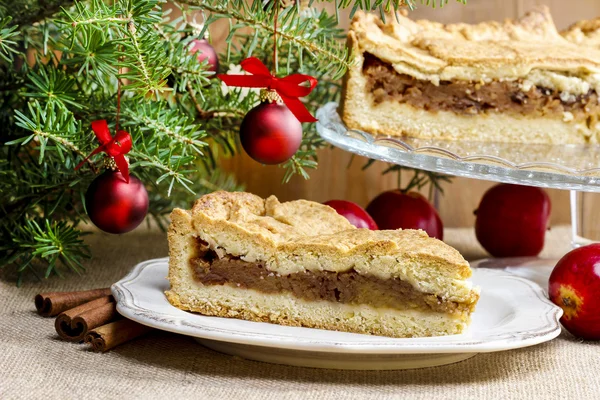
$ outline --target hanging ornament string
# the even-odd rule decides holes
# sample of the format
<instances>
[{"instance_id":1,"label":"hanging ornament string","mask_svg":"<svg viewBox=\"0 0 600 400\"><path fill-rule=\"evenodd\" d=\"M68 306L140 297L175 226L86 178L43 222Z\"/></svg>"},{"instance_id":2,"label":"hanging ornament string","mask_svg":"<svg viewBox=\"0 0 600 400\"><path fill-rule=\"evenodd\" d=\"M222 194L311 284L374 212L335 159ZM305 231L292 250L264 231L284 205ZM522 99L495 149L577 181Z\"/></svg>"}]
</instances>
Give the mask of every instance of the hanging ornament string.
<instances>
[{"instance_id":1,"label":"hanging ornament string","mask_svg":"<svg viewBox=\"0 0 600 400\"><path fill-rule=\"evenodd\" d=\"M121 105L121 96L122 92L120 75L121 73L121 66L119 66L117 78L117 101L116 118L115 137L112 137L106 120L99 120L91 122L92 129L101 145L94 150L82 161L74 168L77 170L94 155L103 151L114 160L116 167L123 176L123 177L128 184L130 180L129 173L129 164L125 156L132 148L132 139L129 133L119 129L119 124Z\"/></svg>"},{"instance_id":2,"label":"hanging ornament string","mask_svg":"<svg viewBox=\"0 0 600 400\"><path fill-rule=\"evenodd\" d=\"M279 6L278 1L275 1L275 9L274 24L273 39L274 43L273 46L274 48L273 53L273 76L277 75L278 70L277 55L277 30Z\"/></svg>"},{"instance_id":3,"label":"hanging ornament string","mask_svg":"<svg viewBox=\"0 0 600 400\"><path fill-rule=\"evenodd\" d=\"M120 76L122 72L122 68L121 63L123 60L123 56L118 58L119 64L117 75L117 101L116 116L116 120L115 131L119 132L119 124L121 104L121 78ZM127 25L127 29L131 31L131 27L132 21L129 21ZM113 0L113 8L116 4L116 0ZM122 52L124 50L122 44L120 47Z\"/></svg>"},{"instance_id":4,"label":"hanging ornament string","mask_svg":"<svg viewBox=\"0 0 600 400\"><path fill-rule=\"evenodd\" d=\"M294 74L281 78L276 78L277 66L277 29L279 2L275 1L275 11L273 38L274 42L273 61L273 73L271 74L266 66L257 57L250 57L242 61L240 65L244 71L251 73L253 75L236 75L220 74L216 76L229 86L256 88L264 88L276 92L283 102L300 122L317 122L316 118L312 116L306 107L298 98L309 95L316 86L318 82L314 77L303 74ZM307 82L309 86L303 85Z\"/></svg>"},{"instance_id":5,"label":"hanging ornament string","mask_svg":"<svg viewBox=\"0 0 600 400\"><path fill-rule=\"evenodd\" d=\"M116 125L115 129L118 133L119 129L119 124L121 105L121 80L120 76L121 72L121 67L119 67L117 78L118 83L117 92L117 99L116 120Z\"/></svg>"},{"instance_id":6,"label":"hanging ornament string","mask_svg":"<svg viewBox=\"0 0 600 400\"><path fill-rule=\"evenodd\" d=\"M100 144L100 146L94 150L80 163L76 166L75 170L78 170L89 158L98 153L104 152L114 160L117 168L121 173L128 184L129 182L129 166L125 156L132 148L132 140L130 135L128 132L121 130L116 133L115 137L112 137L106 120L98 120L91 123L94 132Z\"/></svg>"}]
</instances>

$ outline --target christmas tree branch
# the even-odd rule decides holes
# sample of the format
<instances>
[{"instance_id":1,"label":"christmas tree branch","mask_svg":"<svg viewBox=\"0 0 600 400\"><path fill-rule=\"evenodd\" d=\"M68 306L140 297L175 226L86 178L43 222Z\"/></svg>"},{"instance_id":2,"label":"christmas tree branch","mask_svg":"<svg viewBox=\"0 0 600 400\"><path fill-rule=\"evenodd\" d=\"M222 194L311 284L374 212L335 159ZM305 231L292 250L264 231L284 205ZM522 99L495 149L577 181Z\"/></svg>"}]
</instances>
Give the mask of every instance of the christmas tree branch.
<instances>
[{"instance_id":1,"label":"christmas tree branch","mask_svg":"<svg viewBox=\"0 0 600 400\"><path fill-rule=\"evenodd\" d=\"M8 26L12 19L11 17L6 17L1 19L0 20L0 58L10 63L14 60L14 54L18 54L17 46L17 42L12 39L16 39L19 35L16 25Z\"/></svg>"},{"instance_id":2,"label":"christmas tree branch","mask_svg":"<svg viewBox=\"0 0 600 400\"><path fill-rule=\"evenodd\" d=\"M214 113L212 112L208 112L202 109L202 108L198 102L196 96L196 94L190 82L188 81L186 85L186 88L193 103L197 112L197 118L202 120L203 119L208 119L214 117Z\"/></svg>"},{"instance_id":3,"label":"christmas tree branch","mask_svg":"<svg viewBox=\"0 0 600 400\"><path fill-rule=\"evenodd\" d=\"M145 59L139 43L137 39L136 32L135 24L132 22L128 24L128 29L129 35L134 53L133 55L136 59L137 63L137 67L136 69L140 71L143 77L142 82L149 88L148 92L153 91L157 91L162 86L156 86L149 74Z\"/></svg>"},{"instance_id":4,"label":"christmas tree branch","mask_svg":"<svg viewBox=\"0 0 600 400\"><path fill-rule=\"evenodd\" d=\"M289 6L280 13L277 34L281 43L303 49L315 59L319 69L331 71L333 76L339 78L350 65L349 53L343 44L332 38L327 30L307 18L299 18L297 6ZM235 19L237 23L233 24L228 39L229 43L237 30L243 27L253 28L255 32L251 43L257 43L259 36L272 36L274 31L274 14L269 9L265 10L260 2L253 2L249 6L246 0L226 1L208 0L179 0L179 3L191 5L209 14L206 18L207 25L221 18ZM250 56L256 45L250 47L246 56Z\"/></svg>"},{"instance_id":5,"label":"christmas tree branch","mask_svg":"<svg viewBox=\"0 0 600 400\"><path fill-rule=\"evenodd\" d=\"M35 23L51 17L58 13L61 9L71 7L75 2L75 0L25 0L27 1L2 0L0 3L0 10L4 9L12 15L13 19L13 23L19 26L29 26Z\"/></svg>"},{"instance_id":6,"label":"christmas tree branch","mask_svg":"<svg viewBox=\"0 0 600 400\"><path fill-rule=\"evenodd\" d=\"M380 15L385 22L385 15L392 12L396 12L403 7L407 7L412 10L416 8L417 2L421 4L425 4L434 8L438 7L442 7L448 3L448 0L375 0L371 1L355 0L320 0L318 1L335 2L336 12L340 9L351 8L350 18L352 18L358 10L368 11L379 10ZM467 0L455 0L465 5ZM308 2L312 5L314 0ZM337 18L339 21L339 14L337 14Z\"/></svg>"},{"instance_id":7,"label":"christmas tree branch","mask_svg":"<svg viewBox=\"0 0 600 400\"><path fill-rule=\"evenodd\" d=\"M91 257L88 246L83 242L82 237L86 234L63 222L51 222L47 220L42 224L34 220L27 220L23 225L16 228L12 242L0 245L0 253L5 255L0 261L0 266L16 264L19 275L18 285L20 284L24 272L28 270L33 272L39 279L41 275L36 271L40 269L39 261L43 261L46 266L41 268L44 272L42 277L47 278L53 274L62 275L59 266L62 265L77 273L81 273L85 269L79 259Z\"/></svg>"},{"instance_id":8,"label":"christmas tree branch","mask_svg":"<svg viewBox=\"0 0 600 400\"><path fill-rule=\"evenodd\" d=\"M176 109L162 108L164 107L161 103L155 104L136 104L125 103L123 110L123 126L136 128L145 136L150 136L154 139L168 141L172 150L177 150L182 155L187 155L189 150L199 156L203 155L201 148L208 145L201 140L206 137L206 132L202 130L188 116L182 115Z\"/></svg>"},{"instance_id":9,"label":"christmas tree branch","mask_svg":"<svg viewBox=\"0 0 600 400\"><path fill-rule=\"evenodd\" d=\"M86 154L80 148L71 138L76 138L80 139L79 131L72 114L66 113L58 107L48 105L45 109L41 109L38 102L34 101L33 103L29 103L29 110L31 118L27 116L19 110L15 110L16 121L16 125L28 131L34 132L28 136L24 136L5 143L7 146L19 144L23 146L33 141L38 144L39 150L39 163L43 162L46 151L49 147L48 142L50 141L59 146L55 149L68 153L73 153L82 159L86 158ZM97 172L95 165L88 159L86 161L93 171ZM67 165L74 165L75 159L73 158Z\"/></svg>"},{"instance_id":10,"label":"christmas tree branch","mask_svg":"<svg viewBox=\"0 0 600 400\"><path fill-rule=\"evenodd\" d=\"M174 157L177 162L177 168L171 168L171 162L164 163L158 156L150 156L140 151L133 150L129 153L136 161L131 164L131 168L134 169L139 166L142 167L151 167L155 169L160 170L164 173L156 179L156 183L160 184L164 179L171 178L166 196L170 196L173 191L174 183L177 183L184 187L190 194L196 194L190 186L193 182L185 176L185 173L190 173L194 170L186 170L180 171L178 168L181 165L188 165L194 158Z\"/></svg>"}]
</instances>

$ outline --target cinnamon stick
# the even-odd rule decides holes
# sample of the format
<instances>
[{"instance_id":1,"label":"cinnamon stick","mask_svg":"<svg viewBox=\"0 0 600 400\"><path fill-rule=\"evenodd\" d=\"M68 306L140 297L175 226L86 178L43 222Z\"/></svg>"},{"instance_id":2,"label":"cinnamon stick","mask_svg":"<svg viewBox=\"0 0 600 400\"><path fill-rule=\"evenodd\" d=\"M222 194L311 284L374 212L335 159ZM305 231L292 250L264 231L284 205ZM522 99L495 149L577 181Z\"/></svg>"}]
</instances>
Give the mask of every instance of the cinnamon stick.
<instances>
[{"instance_id":1,"label":"cinnamon stick","mask_svg":"<svg viewBox=\"0 0 600 400\"><path fill-rule=\"evenodd\" d=\"M73 308L62 313L55 319L55 327L56 331L61 338L68 341L79 342L83 341L85 336L90 330L108 323L117 317L116 304L112 296L104 296Z\"/></svg>"},{"instance_id":2,"label":"cinnamon stick","mask_svg":"<svg viewBox=\"0 0 600 400\"><path fill-rule=\"evenodd\" d=\"M109 296L111 293L110 288L103 288L84 291L70 292L50 292L38 294L35 298L35 304L38 314L45 317L53 317L63 312L95 299L105 296Z\"/></svg>"},{"instance_id":3,"label":"cinnamon stick","mask_svg":"<svg viewBox=\"0 0 600 400\"><path fill-rule=\"evenodd\" d=\"M134 339L152 330L152 328L127 319L121 319L89 331L85 337L85 343L90 344L93 350L97 352L105 352L121 344Z\"/></svg>"}]
</instances>

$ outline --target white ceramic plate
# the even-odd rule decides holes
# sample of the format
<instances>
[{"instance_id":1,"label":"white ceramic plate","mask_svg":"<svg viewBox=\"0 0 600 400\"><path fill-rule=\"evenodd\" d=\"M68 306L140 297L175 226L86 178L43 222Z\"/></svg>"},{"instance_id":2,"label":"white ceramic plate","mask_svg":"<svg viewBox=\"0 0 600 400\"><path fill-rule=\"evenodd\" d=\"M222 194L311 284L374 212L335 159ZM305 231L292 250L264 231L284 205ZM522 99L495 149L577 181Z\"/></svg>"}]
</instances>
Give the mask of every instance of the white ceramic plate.
<instances>
[{"instance_id":1,"label":"white ceramic plate","mask_svg":"<svg viewBox=\"0 0 600 400\"><path fill-rule=\"evenodd\" d=\"M442 365L466 359L480 352L500 351L535 345L555 338L560 332L559 319L563 311L551 303L537 284L503 271L480 268L473 271L473 282L481 288L481 295L469 332L459 335L425 338L399 339L306 328L290 327L232 319L204 316L180 310L170 305L163 292L170 286L167 280L168 258L161 258L140 263L124 278L112 286L112 291L117 301L117 310L126 317L155 328L195 337L204 345L219 351L245 358L290 365L344 369L400 369Z\"/></svg>"}]
</instances>

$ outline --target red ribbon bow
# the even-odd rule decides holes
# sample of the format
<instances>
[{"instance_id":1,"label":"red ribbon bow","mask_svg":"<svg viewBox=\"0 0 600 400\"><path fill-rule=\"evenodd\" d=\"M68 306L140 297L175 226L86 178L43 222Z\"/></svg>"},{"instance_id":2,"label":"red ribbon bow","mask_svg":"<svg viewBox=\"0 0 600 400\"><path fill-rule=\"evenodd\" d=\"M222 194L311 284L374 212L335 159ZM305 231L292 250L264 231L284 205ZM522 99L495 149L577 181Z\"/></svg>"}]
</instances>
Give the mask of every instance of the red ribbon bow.
<instances>
[{"instance_id":1,"label":"red ribbon bow","mask_svg":"<svg viewBox=\"0 0 600 400\"><path fill-rule=\"evenodd\" d=\"M77 170L91 157L96 154L103 151L113 158L118 169L122 174L128 184L129 182L129 166L124 156L132 149L132 140L130 134L125 131L121 130L118 131L114 138L111 135L106 120L98 120L91 123L93 130L101 145L91 153L80 163L74 168Z\"/></svg>"},{"instance_id":2,"label":"red ribbon bow","mask_svg":"<svg viewBox=\"0 0 600 400\"><path fill-rule=\"evenodd\" d=\"M243 70L253 75L237 75L219 74L218 77L229 86L260 88L264 88L275 90L280 96L284 103L300 122L313 122L317 121L298 98L308 95L314 89L317 84L317 80L312 76L301 74L293 74L282 78L278 78L272 75L264 64L257 57L251 57L244 60L240 64ZM299 86L304 82L309 82L310 86Z\"/></svg>"}]
</instances>

